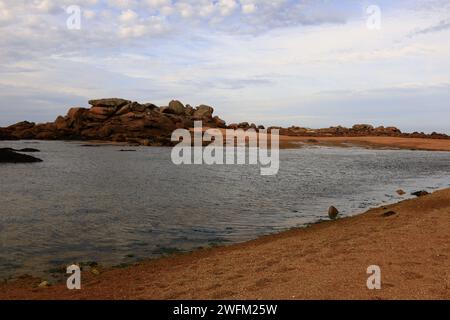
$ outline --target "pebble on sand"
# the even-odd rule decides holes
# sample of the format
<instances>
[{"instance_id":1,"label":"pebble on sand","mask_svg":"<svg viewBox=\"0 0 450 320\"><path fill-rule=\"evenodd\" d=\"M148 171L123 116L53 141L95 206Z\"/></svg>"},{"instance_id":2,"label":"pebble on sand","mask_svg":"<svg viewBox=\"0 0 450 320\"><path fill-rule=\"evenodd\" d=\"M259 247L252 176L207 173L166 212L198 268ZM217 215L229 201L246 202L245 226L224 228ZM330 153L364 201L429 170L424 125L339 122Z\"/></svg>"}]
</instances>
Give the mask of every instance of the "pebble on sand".
<instances>
[{"instance_id":1,"label":"pebble on sand","mask_svg":"<svg viewBox=\"0 0 450 320\"><path fill-rule=\"evenodd\" d=\"M333 220L336 219L339 213L338 209L336 207L332 206L331 206L328 211L328 214L329 218Z\"/></svg>"},{"instance_id":2,"label":"pebble on sand","mask_svg":"<svg viewBox=\"0 0 450 320\"><path fill-rule=\"evenodd\" d=\"M383 217L387 217L392 216L398 214L394 211L388 211L384 213L383 212Z\"/></svg>"}]
</instances>

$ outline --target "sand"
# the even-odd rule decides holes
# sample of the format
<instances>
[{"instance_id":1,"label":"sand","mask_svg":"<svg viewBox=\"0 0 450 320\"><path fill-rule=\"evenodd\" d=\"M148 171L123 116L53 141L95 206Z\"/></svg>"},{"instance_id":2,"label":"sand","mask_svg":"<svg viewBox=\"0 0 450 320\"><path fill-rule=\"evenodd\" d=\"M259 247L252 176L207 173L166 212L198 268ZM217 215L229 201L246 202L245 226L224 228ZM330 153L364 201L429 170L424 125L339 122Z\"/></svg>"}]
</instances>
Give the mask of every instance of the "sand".
<instances>
[{"instance_id":1,"label":"sand","mask_svg":"<svg viewBox=\"0 0 450 320\"><path fill-rule=\"evenodd\" d=\"M98 275L83 272L82 277L82 290L70 291L62 284L44 288L36 288L39 281L27 279L0 285L0 299L450 299L450 188L427 196L372 210L360 215L317 224L307 228L291 230L280 234L267 236L246 243L174 255L121 269L110 269ZM369 290L365 284L369 275L365 273L369 265L378 265L381 269L381 290ZM384 217L383 212L394 211L395 215Z\"/></svg>"},{"instance_id":2,"label":"sand","mask_svg":"<svg viewBox=\"0 0 450 320\"><path fill-rule=\"evenodd\" d=\"M293 136L279 135L279 147L283 149L300 148L306 145L331 146L334 147L350 147L355 146L373 149L405 149L414 150L437 151L450 151L450 139L438 139L420 138L400 137L378 136L343 137L327 137L305 136ZM270 146L270 138L268 138L266 134L258 134L259 138L269 141L268 145ZM226 134L226 129L212 129L219 131L225 138ZM202 128L204 131L211 128Z\"/></svg>"},{"instance_id":3,"label":"sand","mask_svg":"<svg viewBox=\"0 0 450 320\"><path fill-rule=\"evenodd\" d=\"M305 144L312 145L319 145L345 147L353 146L357 146L378 149L380 148L393 149L428 150L429 151L450 151L450 139L436 139L414 138L390 137L365 136L359 137L307 137L285 136L280 136L280 148L298 148Z\"/></svg>"}]
</instances>

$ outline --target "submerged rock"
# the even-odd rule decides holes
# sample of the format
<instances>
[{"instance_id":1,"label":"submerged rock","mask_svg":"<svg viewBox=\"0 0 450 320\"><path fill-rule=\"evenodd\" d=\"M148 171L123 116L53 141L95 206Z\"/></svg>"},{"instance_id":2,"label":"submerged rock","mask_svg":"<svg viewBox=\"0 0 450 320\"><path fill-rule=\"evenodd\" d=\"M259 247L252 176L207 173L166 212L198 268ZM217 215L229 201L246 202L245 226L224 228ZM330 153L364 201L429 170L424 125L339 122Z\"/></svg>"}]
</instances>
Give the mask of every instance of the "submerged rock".
<instances>
[{"instance_id":1,"label":"submerged rock","mask_svg":"<svg viewBox=\"0 0 450 320\"><path fill-rule=\"evenodd\" d=\"M401 196L406 194L406 192L404 190L400 189L396 191L397 194Z\"/></svg>"},{"instance_id":2,"label":"submerged rock","mask_svg":"<svg viewBox=\"0 0 450 320\"><path fill-rule=\"evenodd\" d=\"M17 152L12 149L8 148L3 148L1 149L0 150L0 163L27 163L42 162L42 160L29 155L22 154Z\"/></svg>"}]
</instances>

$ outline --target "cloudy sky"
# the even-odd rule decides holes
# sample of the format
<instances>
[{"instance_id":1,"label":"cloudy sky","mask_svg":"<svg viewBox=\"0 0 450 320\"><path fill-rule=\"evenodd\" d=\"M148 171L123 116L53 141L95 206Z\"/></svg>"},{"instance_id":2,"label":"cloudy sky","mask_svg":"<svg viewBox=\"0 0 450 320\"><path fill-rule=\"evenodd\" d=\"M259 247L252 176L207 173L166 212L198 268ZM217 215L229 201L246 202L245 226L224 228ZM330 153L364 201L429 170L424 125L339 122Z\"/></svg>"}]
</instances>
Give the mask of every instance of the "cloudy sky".
<instances>
[{"instance_id":1,"label":"cloudy sky","mask_svg":"<svg viewBox=\"0 0 450 320\"><path fill-rule=\"evenodd\" d=\"M217 114L229 122L247 121L267 125L322 127L360 123L371 123L375 125L395 125L406 131L450 131L450 0L370 1L296 0L0 0L0 127L26 119L38 122L53 120L72 106L86 106L89 98L120 97L163 105L175 98L192 105L204 103L214 106ZM66 12L73 4L80 7L80 29L76 28L76 16Z\"/></svg>"}]
</instances>

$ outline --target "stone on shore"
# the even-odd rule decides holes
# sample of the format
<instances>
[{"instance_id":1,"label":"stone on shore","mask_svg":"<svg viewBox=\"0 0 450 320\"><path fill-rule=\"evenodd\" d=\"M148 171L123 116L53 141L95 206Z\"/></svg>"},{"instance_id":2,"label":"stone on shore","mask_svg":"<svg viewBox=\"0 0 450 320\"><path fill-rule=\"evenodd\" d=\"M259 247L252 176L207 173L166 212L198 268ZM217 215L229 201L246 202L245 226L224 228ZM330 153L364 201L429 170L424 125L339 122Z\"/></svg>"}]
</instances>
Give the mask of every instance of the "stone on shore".
<instances>
[{"instance_id":1,"label":"stone on shore","mask_svg":"<svg viewBox=\"0 0 450 320\"><path fill-rule=\"evenodd\" d=\"M331 206L328 211L328 214L329 218L333 220L336 219L339 213L338 209L336 207L332 206Z\"/></svg>"},{"instance_id":2,"label":"stone on shore","mask_svg":"<svg viewBox=\"0 0 450 320\"><path fill-rule=\"evenodd\" d=\"M430 194L428 193L430 192L428 192L424 190L420 191L419 191L411 193L411 195L418 197L422 197Z\"/></svg>"},{"instance_id":3,"label":"stone on shore","mask_svg":"<svg viewBox=\"0 0 450 320\"><path fill-rule=\"evenodd\" d=\"M383 217L388 217L398 214L394 211L388 211L384 213L383 212Z\"/></svg>"}]
</instances>

